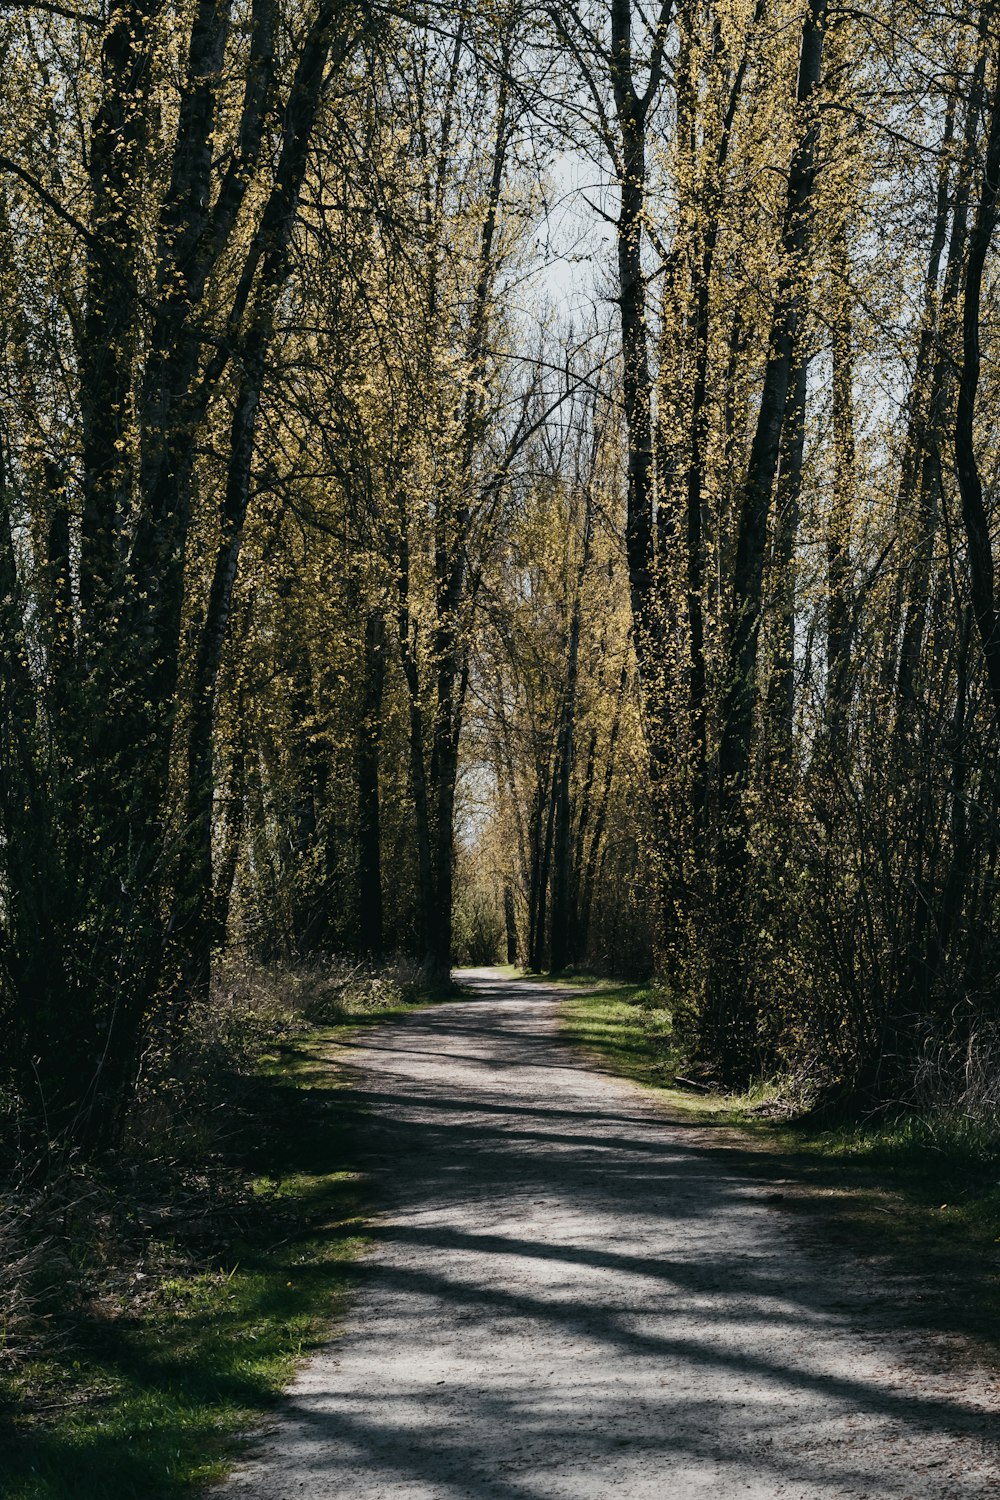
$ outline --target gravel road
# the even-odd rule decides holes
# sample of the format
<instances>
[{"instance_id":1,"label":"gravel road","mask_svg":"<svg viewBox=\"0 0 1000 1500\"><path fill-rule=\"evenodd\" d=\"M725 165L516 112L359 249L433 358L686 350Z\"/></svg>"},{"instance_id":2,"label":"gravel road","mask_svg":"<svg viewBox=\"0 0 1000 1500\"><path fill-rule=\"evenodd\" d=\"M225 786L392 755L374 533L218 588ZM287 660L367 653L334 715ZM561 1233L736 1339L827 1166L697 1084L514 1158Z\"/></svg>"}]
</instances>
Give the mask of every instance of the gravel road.
<instances>
[{"instance_id":1,"label":"gravel road","mask_svg":"<svg viewBox=\"0 0 1000 1500\"><path fill-rule=\"evenodd\" d=\"M670 1120L643 1091L580 1063L556 1037L554 994L485 970L460 975L475 995L357 1035L350 1056L371 1114L365 1133L381 1209L346 1328L301 1372L272 1428L257 1439L250 1459L219 1493L220 1500L664 1500L792 1497L796 1500L974 1500L1000 1497L1000 1392L995 1373L967 1366L948 1343L920 1333L869 1267L828 1251L786 1212L767 1180L746 1173L705 1129Z\"/></svg>"}]
</instances>

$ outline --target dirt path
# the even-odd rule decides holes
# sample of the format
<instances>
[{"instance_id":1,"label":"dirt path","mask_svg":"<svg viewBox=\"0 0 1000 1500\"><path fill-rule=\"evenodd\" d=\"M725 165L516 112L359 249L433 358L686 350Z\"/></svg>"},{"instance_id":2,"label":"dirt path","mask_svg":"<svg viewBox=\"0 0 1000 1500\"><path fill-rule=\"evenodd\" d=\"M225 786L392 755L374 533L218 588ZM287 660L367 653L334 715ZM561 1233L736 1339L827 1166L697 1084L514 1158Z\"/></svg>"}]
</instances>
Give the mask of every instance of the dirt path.
<instances>
[{"instance_id":1,"label":"dirt path","mask_svg":"<svg viewBox=\"0 0 1000 1500\"><path fill-rule=\"evenodd\" d=\"M641 1090L584 1067L556 1040L553 994L479 970L463 976L476 998L431 1009L358 1037L353 1056L370 1108L368 1135L384 1208L347 1328L302 1374L250 1463L223 1490L219 1500L602 1500L692 1500L696 1497L834 1497L838 1500L967 1500L1000 1495L1000 1394L985 1372L954 1373L947 1349L915 1334L864 1271L805 1243L762 1183L730 1167L701 1130L669 1122Z\"/></svg>"}]
</instances>

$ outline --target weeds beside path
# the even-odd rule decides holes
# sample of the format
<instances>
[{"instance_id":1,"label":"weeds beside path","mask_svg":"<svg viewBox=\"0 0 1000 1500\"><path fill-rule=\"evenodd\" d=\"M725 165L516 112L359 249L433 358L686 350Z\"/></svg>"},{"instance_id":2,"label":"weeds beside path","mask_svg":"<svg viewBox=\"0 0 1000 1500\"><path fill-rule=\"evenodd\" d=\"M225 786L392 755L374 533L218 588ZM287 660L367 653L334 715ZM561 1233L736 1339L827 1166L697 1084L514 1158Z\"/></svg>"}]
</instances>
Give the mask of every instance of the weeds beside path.
<instances>
[{"instance_id":1,"label":"weeds beside path","mask_svg":"<svg viewBox=\"0 0 1000 1500\"><path fill-rule=\"evenodd\" d=\"M770 1179L776 1199L832 1243L925 1281L918 1312L926 1328L969 1337L995 1357L1000 1351L1000 1153L996 1138L941 1117L903 1113L881 1121L823 1129L804 1121L770 1117L767 1090L739 1098L677 1084L678 1061L669 1014L655 989L583 976L561 983L567 991L559 1009L563 1035L602 1065L654 1091L671 1112L715 1128L720 1148Z\"/></svg>"}]
</instances>

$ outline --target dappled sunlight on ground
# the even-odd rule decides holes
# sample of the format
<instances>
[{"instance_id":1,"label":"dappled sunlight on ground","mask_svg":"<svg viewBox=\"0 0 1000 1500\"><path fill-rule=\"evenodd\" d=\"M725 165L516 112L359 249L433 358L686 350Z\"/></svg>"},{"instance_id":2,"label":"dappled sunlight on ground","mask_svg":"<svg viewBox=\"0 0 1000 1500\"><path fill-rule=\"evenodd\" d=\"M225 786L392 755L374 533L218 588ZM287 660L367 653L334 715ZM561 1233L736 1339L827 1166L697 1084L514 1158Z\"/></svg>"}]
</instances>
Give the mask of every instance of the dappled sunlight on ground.
<instances>
[{"instance_id":1,"label":"dappled sunlight on ground","mask_svg":"<svg viewBox=\"0 0 1000 1500\"><path fill-rule=\"evenodd\" d=\"M553 992L487 972L463 975L475 998L428 1010L350 1045L365 1121L366 1156L383 1207L348 1328L299 1378L272 1433L226 1492L227 1500L296 1496L350 1500L558 1500L619 1494L631 1500L785 1496L859 1500L971 1499L993 1493L1000 1477L995 1388L985 1371L956 1372L949 1342L931 1335L914 1315L919 1293L908 1281L876 1285L872 1269L829 1252L786 1214L753 1161L717 1148L698 1125L668 1119L640 1090L578 1064L555 1034Z\"/></svg>"}]
</instances>

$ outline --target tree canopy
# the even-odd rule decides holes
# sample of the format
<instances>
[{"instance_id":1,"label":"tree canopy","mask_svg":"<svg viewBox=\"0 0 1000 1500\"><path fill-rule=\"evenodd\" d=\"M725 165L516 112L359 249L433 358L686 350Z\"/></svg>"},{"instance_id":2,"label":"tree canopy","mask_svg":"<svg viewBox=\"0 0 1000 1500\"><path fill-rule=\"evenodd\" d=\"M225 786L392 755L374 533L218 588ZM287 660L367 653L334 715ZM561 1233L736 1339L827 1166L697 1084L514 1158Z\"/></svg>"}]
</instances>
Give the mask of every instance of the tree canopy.
<instances>
[{"instance_id":1,"label":"tree canopy","mask_svg":"<svg viewBox=\"0 0 1000 1500\"><path fill-rule=\"evenodd\" d=\"M265 963L408 953L440 975L457 959L657 975L697 1062L726 1086L785 1073L820 1097L879 1102L906 1094L931 1044L956 1068L1000 1017L999 647L996 565L1000 20L994 0L942 9L877 0L862 11L825 0L522 0L384 5L353 0L8 0L0 19L0 1091L12 1107L98 1151L117 1139L151 1042L182 1049L189 1007L211 996L213 969L234 949Z\"/></svg>"}]
</instances>

